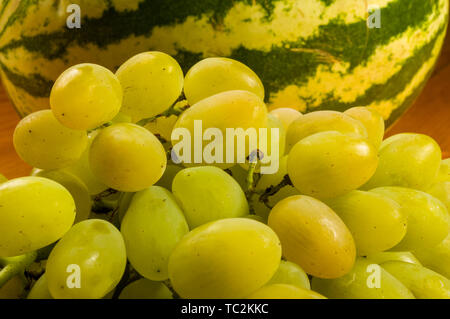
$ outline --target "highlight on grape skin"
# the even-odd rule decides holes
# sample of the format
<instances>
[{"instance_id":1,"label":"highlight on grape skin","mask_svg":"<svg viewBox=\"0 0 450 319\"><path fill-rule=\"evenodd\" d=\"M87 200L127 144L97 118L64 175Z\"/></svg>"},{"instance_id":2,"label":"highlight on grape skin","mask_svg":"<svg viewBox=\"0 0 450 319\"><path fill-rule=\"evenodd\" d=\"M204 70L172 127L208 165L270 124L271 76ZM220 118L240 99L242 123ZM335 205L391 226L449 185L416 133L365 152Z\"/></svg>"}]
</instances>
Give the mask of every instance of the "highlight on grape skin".
<instances>
[{"instance_id":1,"label":"highlight on grape skin","mask_svg":"<svg viewBox=\"0 0 450 319\"><path fill-rule=\"evenodd\" d=\"M63 73L55 84L50 97L51 109L32 113L20 121L14 133L14 146L20 158L32 167L28 176L9 180L0 173L0 266L8 268L8 272L0 270L0 291L15 288L14 294L29 299L379 299L450 298L450 214L450 167L439 146L431 137L413 133L398 134L385 139L385 121L375 108L360 105L343 111L322 110L305 114L288 107L272 108L268 105L262 78L240 61L219 57L207 58L193 65L185 76L176 59L164 52L149 51L130 57L113 72L97 64L78 64ZM25 277L31 268L37 268L37 276Z\"/></svg>"}]
</instances>

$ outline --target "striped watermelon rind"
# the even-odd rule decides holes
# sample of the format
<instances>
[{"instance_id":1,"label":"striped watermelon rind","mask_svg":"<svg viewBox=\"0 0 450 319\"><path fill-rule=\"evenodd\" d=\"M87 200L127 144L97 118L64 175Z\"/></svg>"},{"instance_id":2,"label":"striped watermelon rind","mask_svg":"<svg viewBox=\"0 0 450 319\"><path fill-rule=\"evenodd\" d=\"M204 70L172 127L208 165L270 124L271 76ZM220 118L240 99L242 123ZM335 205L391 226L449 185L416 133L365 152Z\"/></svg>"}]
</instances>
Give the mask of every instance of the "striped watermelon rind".
<instances>
[{"instance_id":1,"label":"striped watermelon rind","mask_svg":"<svg viewBox=\"0 0 450 319\"><path fill-rule=\"evenodd\" d=\"M174 56L186 71L200 59L210 56L228 56L248 64L263 80L268 101L272 108L289 106L304 111L324 109L343 110L356 105L374 106L391 123L413 102L431 74L444 40L448 22L449 0L373 0L369 1L337 0L132 0L79 1L23 0L19 1L3 1L0 8L0 64L4 83L13 102L22 114L48 107L48 97L53 81L68 66L82 62L100 63L113 70L132 55L147 50L161 50ZM65 26L67 15L65 8L72 3L80 4L82 14L82 29L69 29ZM366 24L368 4L380 6L381 29L369 29Z\"/></svg>"}]
</instances>

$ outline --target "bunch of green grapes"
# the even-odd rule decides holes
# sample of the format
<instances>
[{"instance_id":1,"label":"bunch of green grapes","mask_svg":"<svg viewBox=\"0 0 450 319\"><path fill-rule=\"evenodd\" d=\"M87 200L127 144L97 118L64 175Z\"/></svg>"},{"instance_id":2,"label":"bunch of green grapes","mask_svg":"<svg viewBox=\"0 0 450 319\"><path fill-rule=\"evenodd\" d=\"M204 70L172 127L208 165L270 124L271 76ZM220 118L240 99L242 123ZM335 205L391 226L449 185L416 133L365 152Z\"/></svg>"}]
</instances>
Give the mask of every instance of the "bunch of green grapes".
<instances>
[{"instance_id":1,"label":"bunch of green grapes","mask_svg":"<svg viewBox=\"0 0 450 319\"><path fill-rule=\"evenodd\" d=\"M349 109L344 112L320 111L303 114L287 107L270 110L265 103L265 89L257 74L239 61L219 57L207 58L192 66L185 76L177 60L162 52L144 52L128 59L115 73L97 64L79 64L67 69L56 81L50 95L50 109L30 114L17 125L13 139L18 155L34 168L30 176L9 180L0 174L0 268L0 298L57 299L100 299L245 298L249 299L450 298L450 159L442 160L440 148L431 137L412 133L395 135L384 140L385 128L383 117L374 109L362 106ZM35 273L34 280L24 274Z\"/></svg>"}]
</instances>

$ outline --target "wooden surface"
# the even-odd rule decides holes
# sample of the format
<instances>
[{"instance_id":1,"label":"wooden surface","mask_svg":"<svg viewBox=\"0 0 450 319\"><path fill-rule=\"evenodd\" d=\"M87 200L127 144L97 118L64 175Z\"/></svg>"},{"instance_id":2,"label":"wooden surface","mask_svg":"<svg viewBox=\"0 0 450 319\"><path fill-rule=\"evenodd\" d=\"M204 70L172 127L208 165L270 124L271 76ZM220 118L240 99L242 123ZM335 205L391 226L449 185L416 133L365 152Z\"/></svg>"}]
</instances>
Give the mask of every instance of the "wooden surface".
<instances>
[{"instance_id":1,"label":"wooden surface","mask_svg":"<svg viewBox=\"0 0 450 319\"><path fill-rule=\"evenodd\" d=\"M445 157L450 157L450 33L448 33L445 46L435 71L432 77L421 95L416 102L399 121L396 122L387 133L388 136L402 132L414 132L426 134L432 136L440 145L443 151ZM19 122L19 118L9 102L3 87L0 87L0 172L7 177L11 178L28 175L31 169L31 167L22 161L15 152L13 145L12 138L15 125Z\"/></svg>"}]
</instances>

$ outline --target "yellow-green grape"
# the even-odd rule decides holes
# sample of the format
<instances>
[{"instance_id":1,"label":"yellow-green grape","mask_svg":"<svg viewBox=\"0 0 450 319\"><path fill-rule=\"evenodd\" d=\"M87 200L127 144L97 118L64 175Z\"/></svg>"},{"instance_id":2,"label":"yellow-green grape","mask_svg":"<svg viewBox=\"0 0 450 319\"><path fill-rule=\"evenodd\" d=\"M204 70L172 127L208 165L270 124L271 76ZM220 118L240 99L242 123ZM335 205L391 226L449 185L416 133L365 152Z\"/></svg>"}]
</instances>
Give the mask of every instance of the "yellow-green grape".
<instances>
[{"instance_id":1,"label":"yellow-green grape","mask_svg":"<svg viewBox=\"0 0 450 319\"><path fill-rule=\"evenodd\" d=\"M267 128L267 109L263 101L253 93L245 91L227 91L207 98L195 104L180 115L172 133L172 143L174 152L178 161L187 165L203 165L208 164L225 168L231 167L239 162L243 164L250 153L250 143L247 139L247 131L255 133L257 139L260 128ZM204 142L202 146L197 143L199 133L204 132L204 138L208 137L212 142ZM227 133L227 129L234 130L235 134Z\"/></svg>"},{"instance_id":2,"label":"yellow-green grape","mask_svg":"<svg viewBox=\"0 0 450 319\"><path fill-rule=\"evenodd\" d=\"M169 117L160 117L149 123L145 125L145 128L152 132L155 136L159 136L161 140L161 138L165 141L170 142L171 140L171 135L176 122L177 122L178 118L177 116L173 115Z\"/></svg>"},{"instance_id":3,"label":"yellow-green grape","mask_svg":"<svg viewBox=\"0 0 450 319\"><path fill-rule=\"evenodd\" d=\"M4 176L5 175L0 174L0 184L5 182L9 180Z\"/></svg>"},{"instance_id":4,"label":"yellow-green grape","mask_svg":"<svg viewBox=\"0 0 450 319\"><path fill-rule=\"evenodd\" d=\"M46 274L50 293L56 299L100 299L114 289L122 277L126 264L126 253L124 241L120 232L112 224L102 220L91 219L79 223L73 226L55 246L49 256L46 267Z\"/></svg>"},{"instance_id":5,"label":"yellow-green grape","mask_svg":"<svg viewBox=\"0 0 450 319\"><path fill-rule=\"evenodd\" d=\"M298 111L291 108L277 108L279 109L272 110L269 114L277 118L282 122L286 134L290 126L294 121L303 116L303 114Z\"/></svg>"},{"instance_id":6,"label":"yellow-green grape","mask_svg":"<svg viewBox=\"0 0 450 319\"><path fill-rule=\"evenodd\" d=\"M420 261L410 252L394 252L388 251L386 252L382 252L366 255L367 259L376 264L381 264L385 262L392 261L399 261L412 263L414 264L421 265Z\"/></svg>"},{"instance_id":7,"label":"yellow-green grape","mask_svg":"<svg viewBox=\"0 0 450 319\"><path fill-rule=\"evenodd\" d=\"M121 112L132 117L134 122L157 115L165 111L175 102L182 92L184 81L183 72L177 61L167 54L160 52L144 52L131 58L122 65L118 70L116 74L123 88L124 93L123 104Z\"/></svg>"},{"instance_id":8,"label":"yellow-green grape","mask_svg":"<svg viewBox=\"0 0 450 319\"><path fill-rule=\"evenodd\" d=\"M442 159L440 166L437 177L435 181L436 183L441 182L450 182L450 158L447 159L443 160Z\"/></svg>"},{"instance_id":9,"label":"yellow-green grape","mask_svg":"<svg viewBox=\"0 0 450 319\"><path fill-rule=\"evenodd\" d=\"M372 176L377 168L378 160L377 153L375 149L367 140L348 136L338 132L331 131L314 134L298 142L290 152L287 165L289 176L293 184L300 193L321 199L336 197L358 188L369 180Z\"/></svg>"},{"instance_id":10,"label":"yellow-green grape","mask_svg":"<svg viewBox=\"0 0 450 319\"><path fill-rule=\"evenodd\" d=\"M97 177L95 177L90 168L89 159L89 154L91 145L94 139L101 130L96 130L88 134L88 144L84 152L81 157L76 163L65 169L67 171L72 174L76 176L85 184L89 191L90 195L95 195L99 194L108 189L108 186L99 181Z\"/></svg>"},{"instance_id":11,"label":"yellow-green grape","mask_svg":"<svg viewBox=\"0 0 450 319\"><path fill-rule=\"evenodd\" d=\"M277 271L269 282L269 284L284 284L293 285L305 289L310 289L310 282L307 274L301 267L294 263L287 261L282 260Z\"/></svg>"},{"instance_id":12,"label":"yellow-green grape","mask_svg":"<svg viewBox=\"0 0 450 319\"><path fill-rule=\"evenodd\" d=\"M70 193L61 185L51 180L39 177L25 177L11 180L0 185L0 256L7 257L22 255L44 247L60 239L71 227L75 219L75 203Z\"/></svg>"},{"instance_id":13,"label":"yellow-green grape","mask_svg":"<svg viewBox=\"0 0 450 319\"><path fill-rule=\"evenodd\" d=\"M429 189L426 192L438 199L445 205L446 205L448 211L450 211L450 181L448 182L439 182L435 184Z\"/></svg>"},{"instance_id":14,"label":"yellow-green grape","mask_svg":"<svg viewBox=\"0 0 450 319\"><path fill-rule=\"evenodd\" d=\"M328 279L313 278L311 284L313 290L318 292L331 299L416 299L411 291L397 279L380 266L371 262L364 258L358 257L352 270L344 276L336 279Z\"/></svg>"},{"instance_id":15,"label":"yellow-green grape","mask_svg":"<svg viewBox=\"0 0 450 319\"><path fill-rule=\"evenodd\" d=\"M131 123L132 121L131 117L121 112L119 112L111 121L112 124L125 123Z\"/></svg>"},{"instance_id":16,"label":"yellow-green grape","mask_svg":"<svg viewBox=\"0 0 450 319\"><path fill-rule=\"evenodd\" d=\"M381 187L371 190L371 192L377 193L392 199L400 205L403 212L407 217L407 233L401 242L392 249L396 251L410 251L434 246L438 244L447 237L450 227L450 220L448 212L446 208L441 201L426 193L411 189L399 187Z\"/></svg>"},{"instance_id":17,"label":"yellow-green grape","mask_svg":"<svg viewBox=\"0 0 450 319\"><path fill-rule=\"evenodd\" d=\"M439 274L429 269L419 265L398 261L390 261L380 265L392 275L402 282L418 299L450 299L450 280Z\"/></svg>"},{"instance_id":18,"label":"yellow-green grape","mask_svg":"<svg viewBox=\"0 0 450 319\"><path fill-rule=\"evenodd\" d=\"M87 136L86 132L74 130L66 127L59 123L54 116L51 110L43 110L31 114L20 121L15 130L13 138L14 146L19 156L26 162L32 166L43 169L56 169L68 167L80 159L87 146Z\"/></svg>"},{"instance_id":19,"label":"yellow-green grape","mask_svg":"<svg viewBox=\"0 0 450 319\"><path fill-rule=\"evenodd\" d=\"M450 279L450 234L446 239L437 245L432 247L423 247L414 251L414 255L419 259L422 264L430 269L443 275Z\"/></svg>"},{"instance_id":20,"label":"yellow-green grape","mask_svg":"<svg viewBox=\"0 0 450 319\"><path fill-rule=\"evenodd\" d=\"M307 137L314 134L326 131L336 131L349 136L359 138L367 138L368 134L364 125L359 121L343 113L334 111L319 111L315 112L312 112L300 117L291 124L287 132L286 149L289 152L298 142Z\"/></svg>"},{"instance_id":21,"label":"yellow-green grape","mask_svg":"<svg viewBox=\"0 0 450 319\"><path fill-rule=\"evenodd\" d=\"M161 282L157 282L151 281L147 279L140 279L131 283L125 287L119 295L119 299L136 299L140 300L147 299L173 299L171 291Z\"/></svg>"},{"instance_id":22,"label":"yellow-green grape","mask_svg":"<svg viewBox=\"0 0 450 319\"><path fill-rule=\"evenodd\" d=\"M279 266L281 255L281 248L279 240L275 233L267 226L259 222L243 218L225 219L209 223L196 228L184 237L175 249L169 260L169 277L176 292L183 298L191 299L216 298L244 298L258 289L268 282L274 274Z\"/></svg>"},{"instance_id":23,"label":"yellow-green grape","mask_svg":"<svg viewBox=\"0 0 450 319\"><path fill-rule=\"evenodd\" d=\"M240 165L236 165L236 166L231 167L227 172L235 179L244 191L246 191L248 187L247 182L248 175L248 171Z\"/></svg>"},{"instance_id":24,"label":"yellow-green grape","mask_svg":"<svg viewBox=\"0 0 450 319\"><path fill-rule=\"evenodd\" d=\"M353 191L339 197L329 200L326 202L340 217L349 229L353 236L359 256L365 256L368 254L385 251L397 245L405 236L407 229L407 216L401 209L400 205L390 198L383 195L369 192L357 191Z\"/></svg>"},{"instance_id":25,"label":"yellow-green grape","mask_svg":"<svg viewBox=\"0 0 450 319\"><path fill-rule=\"evenodd\" d=\"M251 199L251 204L256 214L267 220L271 210L272 209L268 207L273 207L280 201L285 198L296 195L301 195L295 187L287 185L282 188L275 194L268 197L268 201L267 206L264 202L260 201L260 196L255 195ZM262 175L257 184L255 189L258 194L262 193L271 187L279 185L287 174L287 168L288 156L284 156L284 157L280 159L280 166L278 171L274 174L268 174Z\"/></svg>"},{"instance_id":26,"label":"yellow-green grape","mask_svg":"<svg viewBox=\"0 0 450 319\"><path fill-rule=\"evenodd\" d=\"M117 77L108 69L99 65L86 63L76 65L71 67L62 73L56 81L52 89L50 96L50 106L55 116L61 124L69 128L77 130L89 130L100 126L110 121L117 115L121 108L122 104L123 94L121 85Z\"/></svg>"},{"instance_id":27,"label":"yellow-green grape","mask_svg":"<svg viewBox=\"0 0 450 319\"><path fill-rule=\"evenodd\" d=\"M313 291L299 287L294 285L284 284L271 284L261 288L246 298L249 299L257 299L261 300L266 299L326 299L325 297Z\"/></svg>"},{"instance_id":28,"label":"yellow-green grape","mask_svg":"<svg viewBox=\"0 0 450 319\"><path fill-rule=\"evenodd\" d=\"M185 95L188 101L192 105L206 98L222 92L236 90L243 90L251 92L264 99L264 88L262 83L258 76L248 67L240 62L228 58L215 57L202 60L193 66L188 72L186 76L184 90Z\"/></svg>"},{"instance_id":29,"label":"yellow-green grape","mask_svg":"<svg viewBox=\"0 0 450 319\"><path fill-rule=\"evenodd\" d=\"M92 143L89 154L89 159L90 167L95 176L102 182L111 188L125 192L134 192L142 190L156 183L161 177L165 170L167 162L167 158L163 147L157 138L150 132L144 128L133 124L125 123L113 125L104 129L97 135Z\"/></svg>"},{"instance_id":30,"label":"yellow-green grape","mask_svg":"<svg viewBox=\"0 0 450 319\"><path fill-rule=\"evenodd\" d=\"M286 198L279 202L272 210L269 216L268 224L276 233L279 237L283 248L283 256L289 261L296 263L309 274L322 278L335 278L343 276L351 270L356 256L355 244L351 234L346 226L333 210L323 203L311 197L298 195Z\"/></svg>"},{"instance_id":31,"label":"yellow-green grape","mask_svg":"<svg viewBox=\"0 0 450 319\"><path fill-rule=\"evenodd\" d=\"M185 215L190 228L192 229L206 223L220 219L226 218L243 217L249 213L249 209L245 194L237 182L228 174L219 168L212 166L204 166L184 169L177 174L173 180L172 189L174 195L177 199Z\"/></svg>"},{"instance_id":32,"label":"yellow-green grape","mask_svg":"<svg viewBox=\"0 0 450 319\"><path fill-rule=\"evenodd\" d=\"M261 171L261 167L265 167L270 166L274 167L272 174L278 172L280 159L285 154L285 144L286 134L283 125L279 119L269 114L268 119L267 134L259 134L260 139L259 144L256 149L252 150L252 152L259 151L260 158L258 160L257 153L253 153L253 161L257 160L257 164L255 168L255 172L260 173ZM250 166L250 159L248 159L245 164L240 164L244 169L248 170Z\"/></svg>"},{"instance_id":33,"label":"yellow-green grape","mask_svg":"<svg viewBox=\"0 0 450 319\"><path fill-rule=\"evenodd\" d=\"M169 190L173 189L172 188L172 184L175 177L182 169L183 171L183 167L182 167L175 165L168 164L165 171L163 176L161 178L155 185L163 187Z\"/></svg>"},{"instance_id":34,"label":"yellow-green grape","mask_svg":"<svg viewBox=\"0 0 450 319\"><path fill-rule=\"evenodd\" d=\"M8 299L12 300L13 299L21 299L24 294L26 286L26 284L24 280L21 275L17 275L12 278L1 287L0 288L0 300Z\"/></svg>"},{"instance_id":35,"label":"yellow-green grape","mask_svg":"<svg viewBox=\"0 0 450 319\"><path fill-rule=\"evenodd\" d=\"M76 214L75 223L77 223L88 218L91 212L92 202L88 189L80 179L74 175L66 171L62 170L51 170L49 171L45 170L35 169L31 175L49 179L54 181L60 184L66 188L70 193L75 201L76 209Z\"/></svg>"},{"instance_id":36,"label":"yellow-green grape","mask_svg":"<svg viewBox=\"0 0 450 319\"><path fill-rule=\"evenodd\" d=\"M431 137L420 134L412 134L406 133L393 136L383 141L379 153L379 165L376 172L363 188L368 189L385 186L399 186L425 190L430 187L435 180L441 163L441 151L439 146Z\"/></svg>"},{"instance_id":37,"label":"yellow-green grape","mask_svg":"<svg viewBox=\"0 0 450 319\"><path fill-rule=\"evenodd\" d=\"M138 273L149 280L161 281L168 279L168 264L169 258L176 245L189 230L187 223L182 211L177 204L175 199L171 193L162 187L156 186L152 186L146 190L136 193L133 198L121 225L121 232L125 241L128 258L131 264Z\"/></svg>"},{"instance_id":38,"label":"yellow-green grape","mask_svg":"<svg viewBox=\"0 0 450 319\"><path fill-rule=\"evenodd\" d=\"M48 283L46 274L45 273L41 275L41 276L34 284L27 297L27 299L35 299L46 300L53 299L48 288Z\"/></svg>"},{"instance_id":39,"label":"yellow-green grape","mask_svg":"<svg viewBox=\"0 0 450 319\"><path fill-rule=\"evenodd\" d=\"M354 107L345 111L344 113L361 122L365 127L367 131L369 141L373 144L376 149L379 149L384 137L385 129L385 123L383 118L380 113L374 109L370 107Z\"/></svg>"}]
</instances>

